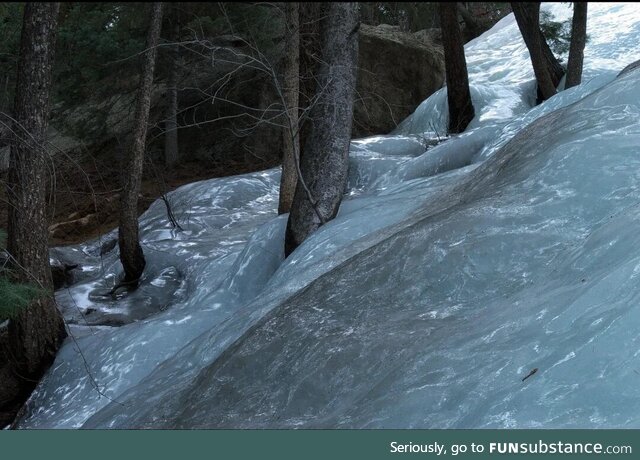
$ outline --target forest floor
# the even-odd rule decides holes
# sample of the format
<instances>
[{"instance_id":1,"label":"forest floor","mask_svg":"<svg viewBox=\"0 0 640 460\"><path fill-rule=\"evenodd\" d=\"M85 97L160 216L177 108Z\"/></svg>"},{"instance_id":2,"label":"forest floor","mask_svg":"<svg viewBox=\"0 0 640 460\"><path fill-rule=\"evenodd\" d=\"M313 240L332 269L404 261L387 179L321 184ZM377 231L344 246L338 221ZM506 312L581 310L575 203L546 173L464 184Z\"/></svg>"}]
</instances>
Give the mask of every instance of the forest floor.
<instances>
[{"instance_id":1,"label":"forest floor","mask_svg":"<svg viewBox=\"0 0 640 460\"><path fill-rule=\"evenodd\" d=\"M83 159L56 169L54 192L49 198L50 222L49 233L51 246L65 245L79 243L98 236L118 226L118 204L120 181L120 171L117 160L107 155L100 155L100 161L93 157ZM236 162L228 161L224 163L205 166L200 162L185 162L171 169L146 163L138 206L139 216L147 209L151 203L166 193L184 184L216 177L222 177L262 170L278 165L258 161L250 163L243 159ZM0 228L7 228L7 205L0 209ZM0 187L0 200L6 204L5 187ZM4 183L7 174L3 172L0 183Z\"/></svg>"}]
</instances>

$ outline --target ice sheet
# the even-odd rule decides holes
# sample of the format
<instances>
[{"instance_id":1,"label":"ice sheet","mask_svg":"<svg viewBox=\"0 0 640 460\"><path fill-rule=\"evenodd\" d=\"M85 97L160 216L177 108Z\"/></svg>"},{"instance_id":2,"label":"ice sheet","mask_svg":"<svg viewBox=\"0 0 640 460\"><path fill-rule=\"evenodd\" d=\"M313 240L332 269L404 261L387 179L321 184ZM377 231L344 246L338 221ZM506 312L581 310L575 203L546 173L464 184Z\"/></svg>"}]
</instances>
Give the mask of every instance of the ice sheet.
<instances>
[{"instance_id":1,"label":"ice sheet","mask_svg":"<svg viewBox=\"0 0 640 460\"><path fill-rule=\"evenodd\" d=\"M55 250L52 255L84 265L81 281L57 296L77 340L68 339L51 369L30 400L20 427L181 427L592 428L640 428L640 317L636 312L640 290L640 154L640 70L615 78L616 73L640 55L640 7L633 4L590 4L584 82L532 109L533 71L511 15L465 47L477 116L467 133L433 145L446 126L445 91L430 96L393 134L352 142L348 196L335 220L323 227L284 261L282 251L286 216L276 217L279 172L275 170L191 184L169 194L183 232L170 228L162 202L157 202L141 217L141 235L150 266L140 291L122 299L96 302L90 293L106 289L119 269L116 249L100 257L100 245L115 234L83 245ZM565 4L544 5L561 18L571 13ZM90 326L82 323L83 311L93 308ZM524 382L520 381L533 367L540 370Z\"/></svg>"}]
</instances>

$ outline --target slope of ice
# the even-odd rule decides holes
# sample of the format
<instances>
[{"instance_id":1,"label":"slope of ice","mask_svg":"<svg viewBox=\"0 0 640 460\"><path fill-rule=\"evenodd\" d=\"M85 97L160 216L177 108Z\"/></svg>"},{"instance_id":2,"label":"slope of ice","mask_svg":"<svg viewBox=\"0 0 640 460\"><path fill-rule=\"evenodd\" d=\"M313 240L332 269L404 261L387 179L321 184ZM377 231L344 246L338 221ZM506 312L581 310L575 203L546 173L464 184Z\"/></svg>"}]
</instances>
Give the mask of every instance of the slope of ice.
<instances>
[{"instance_id":1,"label":"slope of ice","mask_svg":"<svg viewBox=\"0 0 640 460\"><path fill-rule=\"evenodd\" d=\"M535 103L535 87L533 70L530 64L528 52L512 15L507 15L489 31L465 45L465 50L472 96L476 115L469 128L484 125L492 121L509 120L528 111ZM637 7L630 3L613 5L602 3L589 3L587 30L590 36L584 57L583 83L599 77L599 84L609 81L627 64L635 60L634 53L637 49L637 38L640 33L640 25L637 19ZM395 132L404 134L446 133L447 119L446 87L423 102L414 115L402 122ZM568 3L544 3L543 8L554 15L555 21L571 18L572 10Z\"/></svg>"},{"instance_id":2,"label":"slope of ice","mask_svg":"<svg viewBox=\"0 0 640 460\"><path fill-rule=\"evenodd\" d=\"M442 113L444 90L433 95L392 135L352 142L348 197L337 216L283 261L282 249L286 216L276 217L278 174L276 170L191 184L169 194L183 232L170 228L162 202L156 202L141 218L141 235L150 266L139 291L113 299L104 296L119 269L116 249L99 257L101 241L55 250L54 256L84 264L80 282L57 295L76 339L69 339L29 403L20 427L424 427L439 428L530 427L639 427L640 317L635 310L640 294L640 153L640 70L615 79L617 72L640 55L640 8L632 4L590 4L584 85L564 91L532 110L533 73L511 15L466 47L478 115L468 132L425 151L428 140L447 125ZM558 16L569 14L564 5L551 5ZM533 367L540 370L525 382L520 381Z\"/></svg>"}]
</instances>

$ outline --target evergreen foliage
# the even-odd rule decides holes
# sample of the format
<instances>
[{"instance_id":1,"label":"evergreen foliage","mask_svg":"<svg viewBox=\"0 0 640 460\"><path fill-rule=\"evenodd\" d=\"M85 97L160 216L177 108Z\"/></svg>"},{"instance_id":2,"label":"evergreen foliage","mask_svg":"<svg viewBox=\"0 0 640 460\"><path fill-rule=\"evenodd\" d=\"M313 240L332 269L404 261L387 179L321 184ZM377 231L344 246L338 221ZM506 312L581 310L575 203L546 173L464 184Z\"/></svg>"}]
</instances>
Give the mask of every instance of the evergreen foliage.
<instances>
[{"instance_id":1,"label":"evergreen foliage","mask_svg":"<svg viewBox=\"0 0 640 460\"><path fill-rule=\"evenodd\" d=\"M555 21L552 13L544 10L540 12L540 27L550 47L556 55L561 56L565 55L568 53L571 36L571 20L559 21Z\"/></svg>"},{"instance_id":2,"label":"evergreen foliage","mask_svg":"<svg viewBox=\"0 0 640 460\"><path fill-rule=\"evenodd\" d=\"M19 284L11 281L4 272L0 276L0 321L15 317L20 310L28 305L41 294L41 289L35 285L27 284Z\"/></svg>"},{"instance_id":3,"label":"evergreen foliage","mask_svg":"<svg viewBox=\"0 0 640 460\"><path fill-rule=\"evenodd\" d=\"M183 27L183 39L207 42L213 38L224 36L232 36L241 37L266 56L270 58L277 54L278 46L282 44L284 25L284 13L280 7L275 7L271 4L232 3L203 4L199 3L180 5L183 14L187 19Z\"/></svg>"},{"instance_id":4,"label":"evergreen foliage","mask_svg":"<svg viewBox=\"0 0 640 460\"><path fill-rule=\"evenodd\" d=\"M105 86L97 83L106 77L125 75L137 61L128 58L137 54L143 49L146 20L145 16L139 14L141 4L100 2L94 3L72 2L62 3L60 12L54 75L55 101L74 104L102 90L109 91ZM0 64L3 68L2 75L8 80L0 82L0 107L8 108L13 98L21 32L24 3L1 3L0 8L0 35L3 39L0 43Z\"/></svg>"},{"instance_id":5,"label":"evergreen foliage","mask_svg":"<svg viewBox=\"0 0 640 460\"><path fill-rule=\"evenodd\" d=\"M362 2L360 5L362 22L374 25L383 24L388 24L398 26L401 30L414 32L423 29L439 27L438 12L438 4L434 2Z\"/></svg>"},{"instance_id":6,"label":"evergreen foliage","mask_svg":"<svg viewBox=\"0 0 640 460\"><path fill-rule=\"evenodd\" d=\"M548 44L551 49L561 62L567 57L569 50L571 39L571 18L564 21L556 21L553 14L547 11L542 10L540 13L540 27ZM588 43L589 39L589 35L587 33L586 42Z\"/></svg>"},{"instance_id":7,"label":"evergreen foliage","mask_svg":"<svg viewBox=\"0 0 640 460\"><path fill-rule=\"evenodd\" d=\"M5 266L0 266L0 322L15 317L21 309L27 306L32 301L44 293L40 287L33 284L17 283L12 279L12 271ZM0 245L4 247L4 241L6 236L4 231L0 230Z\"/></svg>"},{"instance_id":8,"label":"evergreen foliage","mask_svg":"<svg viewBox=\"0 0 640 460\"><path fill-rule=\"evenodd\" d=\"M359 2L361 21L371 25L387 24L398 26L401 30L409 32L416 32L424 29L439 28L439 2ZM482 12L481 16L476 19L482 21L490 20L492 24L504 16L509 10L509 2L478 2L477 6Z\"/></svg>"},{"instance_id":9,"label":"evergreen foliage","mask_svg":"<svg viewBox=\"0 0 640 460\"><path fill-rule=\"evenodd\" d=\"M141 5L133 3L93 3L76 2L62 5L59 27L55 74L57 100L73 103L83 100L98 91L109 91L107 87L97 84L106 77L116 78L120 76L128 78L132 68L138 61L130 58L143 50L146 27L146 18L139 13Z\"/></svg>"}]
</instances>

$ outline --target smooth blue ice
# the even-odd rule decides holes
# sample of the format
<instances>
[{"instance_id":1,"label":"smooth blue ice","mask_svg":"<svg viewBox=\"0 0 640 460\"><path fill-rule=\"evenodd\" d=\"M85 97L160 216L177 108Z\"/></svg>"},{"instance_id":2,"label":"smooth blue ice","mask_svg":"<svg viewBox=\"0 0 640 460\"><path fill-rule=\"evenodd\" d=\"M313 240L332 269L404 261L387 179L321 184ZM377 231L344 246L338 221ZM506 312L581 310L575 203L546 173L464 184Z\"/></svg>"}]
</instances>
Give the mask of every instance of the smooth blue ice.
<instances>
[{"instance_id":1,"label":"smooth blue ice","mask_svg":"<svg viewBox=\"0 0 640 460\"><path fill-rule=\"evenodd\" d=\"M52 257L82 263L79 283L56 294L73 333L28 404L19 427L199 428L204 427L476 428L640 428L640 161L640 69L616 78L617 72L640 56L640 7L633 4L590 3L584 83L532 108L534 85L528 55L511 15L465 47L477 116L467 133L430 146L446 127L446 96L442 90L431 96L391 135L352 141L348 195L336 219L325 225L284 261L282 251L286 216L276 217L279 172L274 170L189 184L168 195L183 231L171 228L160 200L141 217L141 233L149 264L141 288L130 295L105 296L118 272L117 248L100 256L100 246L114 237L114 232L87 244L52 250ZM566 4L544 5L561 18L571 15ZM540 370L526 381L520 380L534 368Z\"/></svg>"}]
</instances>

